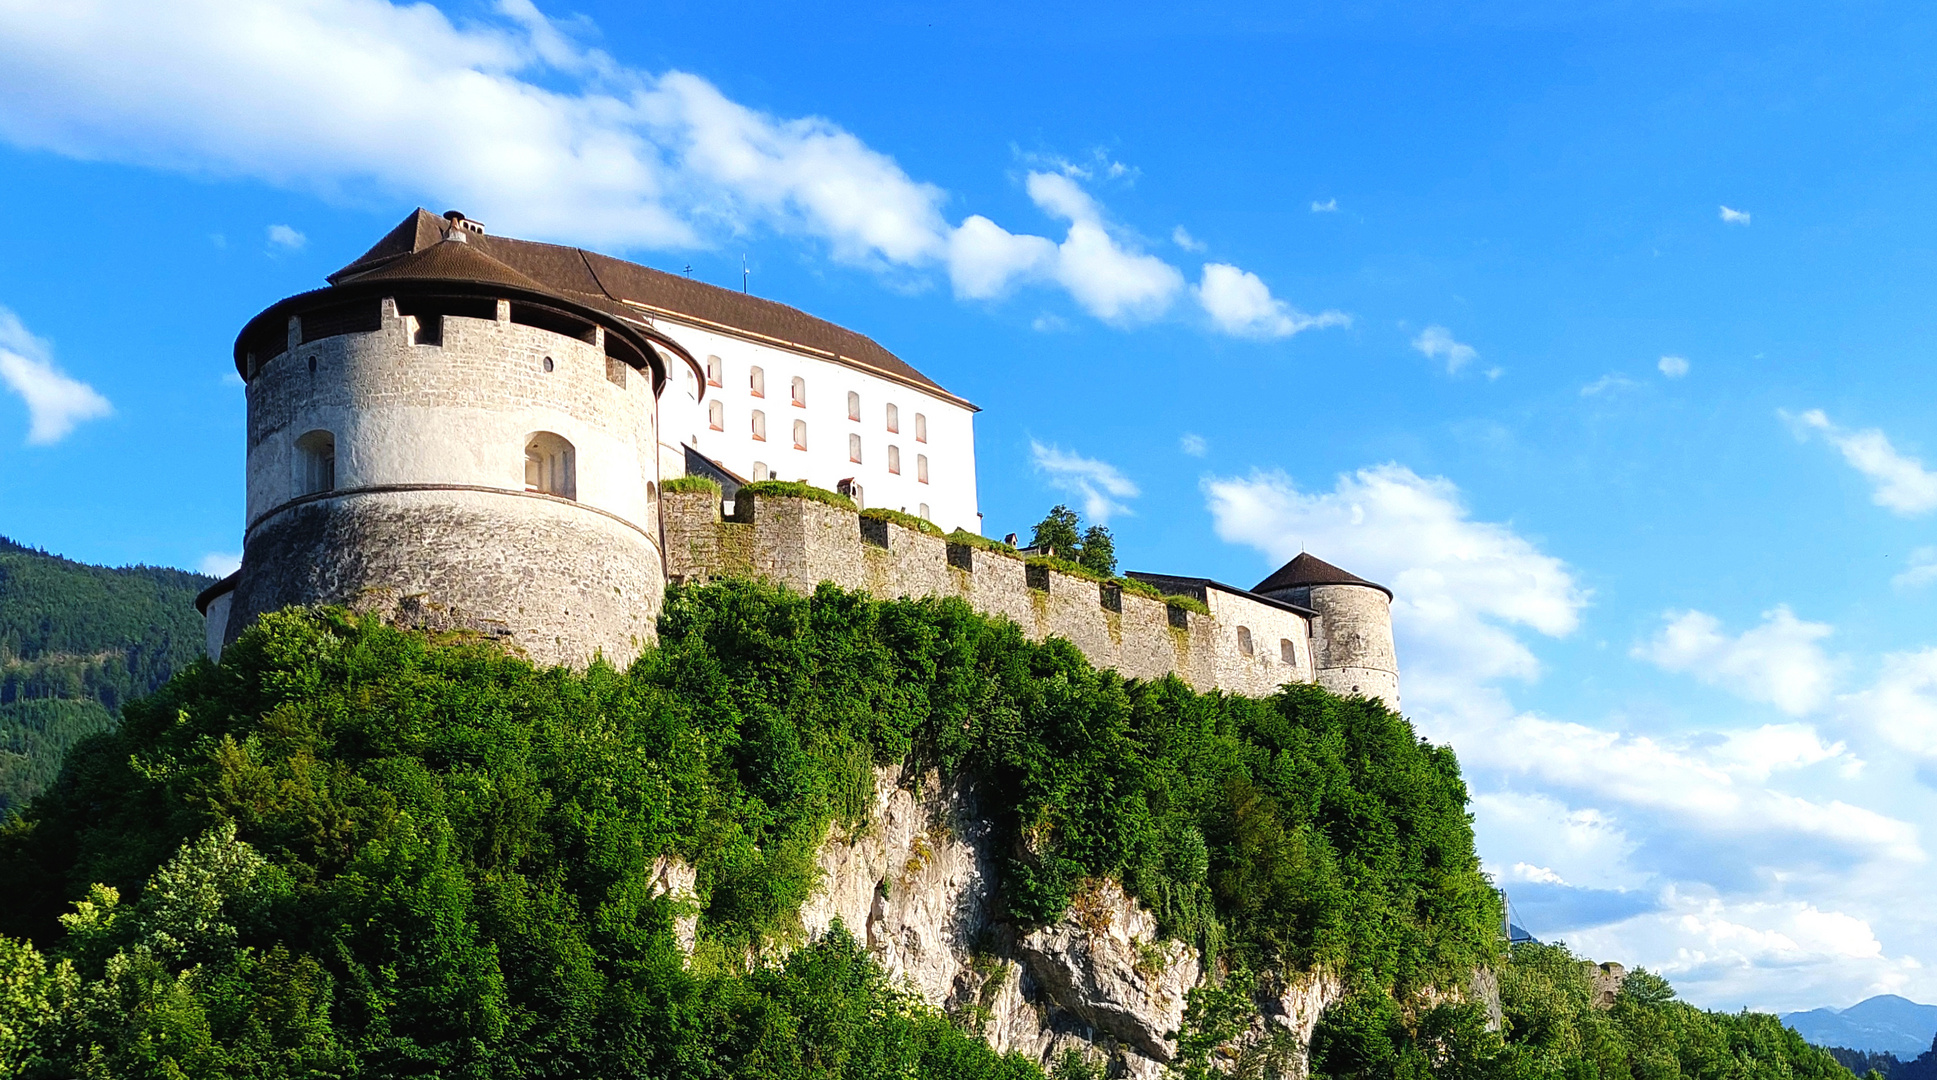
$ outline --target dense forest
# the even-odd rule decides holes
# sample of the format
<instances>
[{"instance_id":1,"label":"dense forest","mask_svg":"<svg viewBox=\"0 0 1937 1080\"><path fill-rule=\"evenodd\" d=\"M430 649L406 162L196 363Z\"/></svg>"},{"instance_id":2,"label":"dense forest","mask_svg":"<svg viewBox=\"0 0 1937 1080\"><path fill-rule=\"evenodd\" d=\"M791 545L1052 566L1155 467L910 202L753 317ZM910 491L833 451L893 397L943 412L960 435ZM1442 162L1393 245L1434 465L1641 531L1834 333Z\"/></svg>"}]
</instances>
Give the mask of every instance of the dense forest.
<instances>
[{"instance_id":1,"label":"dense forest","mask_svg":"<svg viewBox=\"0 0 1937 1080\"><path fill-rule=\"evenodd\" d=\"M150 693L203 652L203 621L192 605L196 594L215 580L203 575L159 567L106 568L73 562L0 538L0 820L4 820L52 780L68 747L84 736L110 728L124 701Z\"/></svg>"},{"instance_id":2,"label":"dense forest","mask_svg":"<svg viewBox=\"0 0 1937 1080\"><path fill-rule=\"evenodd\" d=\"M1193 995L1173 1069L1178 1076L1271 1075L1273 1059L1227 1049L1254 1016L1249 981L1267 969L1329 967L1355 991L1327 1013L1313 1046L1315 1071L1342 1080L1487 1077L1565 1080L1849 1080L1839 1065L1766 1016L1708 1014L1677 1002L1663 981L1640 973L1609 1009L1595 1003L1587 967L1558 947L1503 948L1495 896L1477 865L1457 761L1378 703L1295 686L1266 701L1195 692L1173 678L1145 684L1095 670L1065 641L1037 642L954 601L878 601L825 586L811 597L731 582L669 591L658 645L628 669L541 670L486 643L408 633L338 611L289 611L264 619L213 664L200 660L72 749L58 778L0 836L0 1076L1042 1077L1034 1062L995 1053L965 1025L894 985L846 933L800 942L798 908L814 887L814 852L828 828L866 815L874 766L899 762L977 779L1008 858L998 883L1006 917L1025 925L1058 917L1089 880L1113 877L1156 912L1167 934L1196 944L1217 976ZM678 904L650 887L654 860L669 855L698 868L698 944L688 957L674 941ZM1420 996L1482 966L1498 971L1505 1024L1490 1031L1482 1007ZM1098 1062L1071 1055L1052 1071L1067 1080L1100 1075Z\"/></svg>"},{"instance_id":3,"label":"dense forest","mask_svg":"<svg viewBox=\"0 0 1937 1080\"><path fill-rule=\"evenodd\" d=\"M1933 1040L1932 1048L1909 1060L1903 1060L1893 1053L1864 1051L1832 1046L1828 1052L1847 1069L1859 1076L1875 1073L1871 1080L1937 1080L1937 1040Z\"/></svg>"}]
</instances>

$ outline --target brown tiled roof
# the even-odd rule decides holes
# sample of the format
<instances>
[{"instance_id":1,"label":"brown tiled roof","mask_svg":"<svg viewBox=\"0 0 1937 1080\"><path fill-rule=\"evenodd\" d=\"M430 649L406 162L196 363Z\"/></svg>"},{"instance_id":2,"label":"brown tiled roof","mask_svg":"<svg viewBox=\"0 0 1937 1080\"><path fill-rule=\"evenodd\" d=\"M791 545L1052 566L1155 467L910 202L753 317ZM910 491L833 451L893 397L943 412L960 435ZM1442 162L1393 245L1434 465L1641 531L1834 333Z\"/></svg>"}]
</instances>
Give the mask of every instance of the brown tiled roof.
<instances>
[{"instance_id":1,"label":"brown tiled roof","mask_svg":"<svg viewBox=\"0 0 1937 1080\"><path fill-rule=\"evenodd\" d=\"M1252 589L1256 593L1265 594L1297 587L1317 585L1359 585L1377 589L1392 597L1390 589L1352 574L1306 553L1301 553Z\"/></svg>"},{"instance_id":2,"label":"brown tiled roof","mask_svg":"<svg viewBox=\"0 0 1937 1080\"><path fill-rule=\"evenodd\" d=\"M453 239L453 242L438 242L384 262L375 269L344 279L338 283L424 279L477 283L502 286L541 294L555 291L481 251L474 244Z\"/></svg>"},{"instance_id":3,"label":"brown tiled roof","mask_svg":"<svg viewBox=\"0 0 1937 1080\"><path fill-rule=\"evenodd\" d=\"M635 318L657 316L773 344L855 366L973 408L868 337L777 302L718 287L582 249L497 236L466 234L467 244L549 291L556 291L590 307ZM451 225L420 207L362 256L328 278L333 284L374 277L389 263L439 245Z\"/></svg>"}]
</instances>

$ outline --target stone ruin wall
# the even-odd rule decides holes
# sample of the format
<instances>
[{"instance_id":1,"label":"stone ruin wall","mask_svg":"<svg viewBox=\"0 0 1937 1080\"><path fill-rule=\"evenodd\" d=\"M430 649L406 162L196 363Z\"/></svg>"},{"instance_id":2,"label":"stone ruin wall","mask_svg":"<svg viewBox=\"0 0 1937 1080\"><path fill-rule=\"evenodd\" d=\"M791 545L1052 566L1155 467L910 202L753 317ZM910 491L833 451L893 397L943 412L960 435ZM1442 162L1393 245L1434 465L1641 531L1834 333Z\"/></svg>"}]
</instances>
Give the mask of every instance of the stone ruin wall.
<instances>
[{"instance_id":1,"label":"stone ruin wall","mask_svg":"<svg viewBox=\"0 0 1937 1080\"><path fill-rule=\"evenodd\" d=\"M1215 618L1025 562L1016 557L959 544L809 499L742 495L733 518L722 520L718 496L708 492L671 492L661 498L668 579L678 582L737 577L765 579L809 595L821 581L883 597L958 597L980 613L1011 618L1033 641L1055 636L1072 641L1098 668L1113 668L1129 678L1154 679L1173 672L1199 690L1217 689L1259 697L1272 695L1286 681L1311 681L1306 639L1300 634L1301 664L1291 666L1236 656L1233 633ZM1279 631L1272 629L1269 645L1259 653L1276 651ZM1273 616L1286 615L1277 608L1254 605Z\"/></svg>"}]
</instances>

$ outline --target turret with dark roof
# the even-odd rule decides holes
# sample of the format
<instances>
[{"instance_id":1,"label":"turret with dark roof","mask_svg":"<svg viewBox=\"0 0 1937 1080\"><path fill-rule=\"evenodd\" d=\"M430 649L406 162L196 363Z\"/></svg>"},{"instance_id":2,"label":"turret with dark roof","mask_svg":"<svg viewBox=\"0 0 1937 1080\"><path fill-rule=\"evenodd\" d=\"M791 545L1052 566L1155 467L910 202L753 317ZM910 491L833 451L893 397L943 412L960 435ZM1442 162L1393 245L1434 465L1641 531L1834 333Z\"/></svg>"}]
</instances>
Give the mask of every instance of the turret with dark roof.
<instances>
[{"instance_id":1,"label":"turret with dark roof","mask_svg":"<svg viewBox=\"0 0 1937 1080\"><path fill-rule=\"evenodd\" d=\"M1319 585L1360 585L1380 590L1390 599L1392 594L1390 589L1355 575L1307 553L1301 553L1250 590L1263 596L1298 588Z\"/></svg>"}]
</instances>

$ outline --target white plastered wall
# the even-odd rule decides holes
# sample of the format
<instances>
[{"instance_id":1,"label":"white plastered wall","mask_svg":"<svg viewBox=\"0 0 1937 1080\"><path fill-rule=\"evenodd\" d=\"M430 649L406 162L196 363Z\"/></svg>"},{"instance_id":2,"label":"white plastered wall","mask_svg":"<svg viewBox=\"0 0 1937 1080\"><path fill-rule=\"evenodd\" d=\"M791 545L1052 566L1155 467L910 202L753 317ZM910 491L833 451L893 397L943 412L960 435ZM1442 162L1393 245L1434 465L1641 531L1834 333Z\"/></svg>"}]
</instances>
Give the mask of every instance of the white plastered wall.
<instances>
[{"instance_id":1,"label":"white plastered wall","mask_svg":"<svg viewBox=\"0 0 1937 1080\"><path fill-rule=\"evenodd\" d=\"M1213 587L1207 589L1208 605L1217 624L1218 641L1216 679L1218 687L1247 694L1264 695L1287 683L1313 681L1313 662L1309 620L1304 615ZM1253 647L1252 656L1243 656L1239 641L1239 628L1249 629ZM1293 654L1293 663L1284 663L1280 643L1289 641Z\"/></svg>"}]
</instances>

